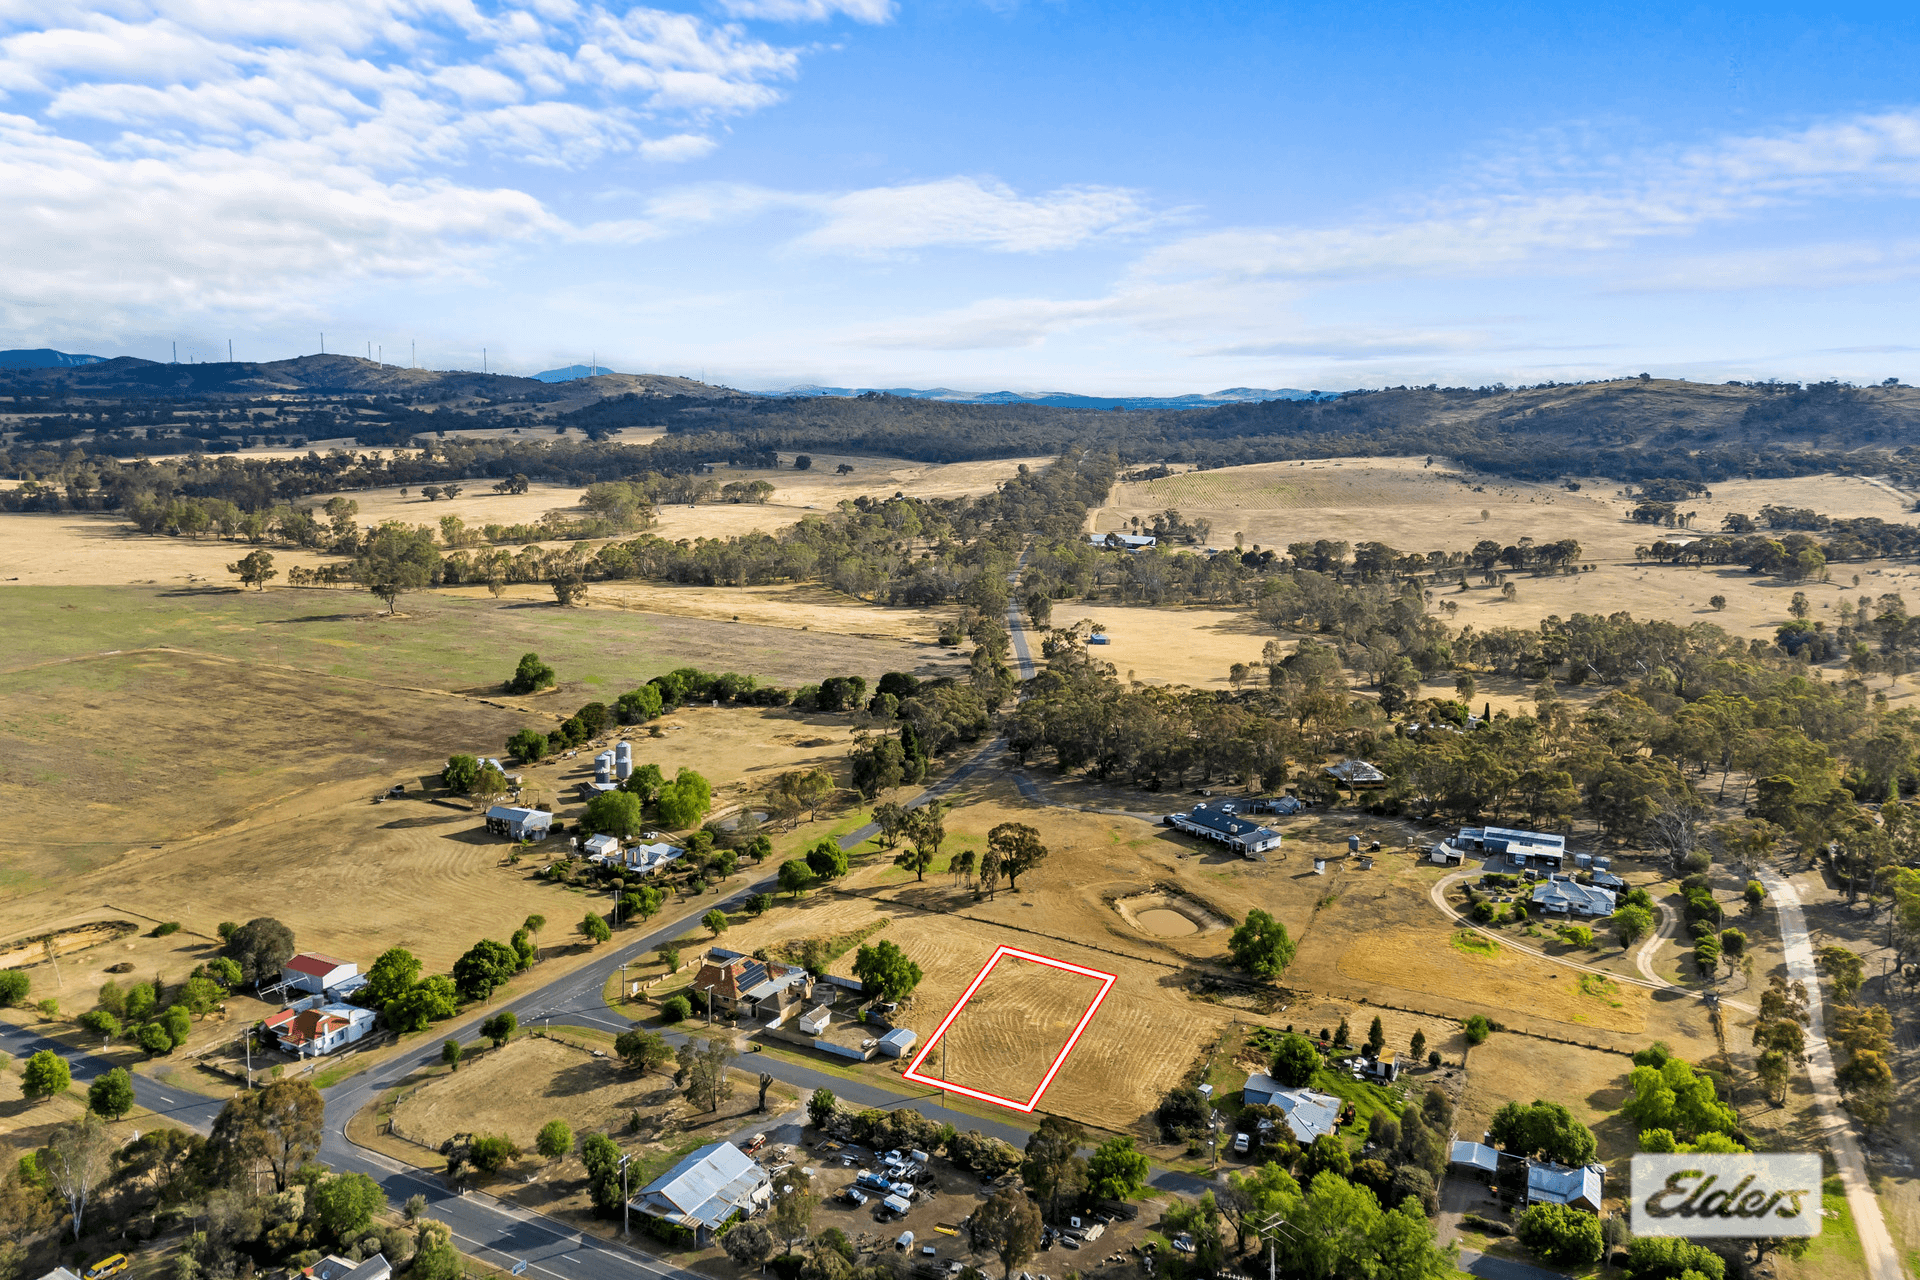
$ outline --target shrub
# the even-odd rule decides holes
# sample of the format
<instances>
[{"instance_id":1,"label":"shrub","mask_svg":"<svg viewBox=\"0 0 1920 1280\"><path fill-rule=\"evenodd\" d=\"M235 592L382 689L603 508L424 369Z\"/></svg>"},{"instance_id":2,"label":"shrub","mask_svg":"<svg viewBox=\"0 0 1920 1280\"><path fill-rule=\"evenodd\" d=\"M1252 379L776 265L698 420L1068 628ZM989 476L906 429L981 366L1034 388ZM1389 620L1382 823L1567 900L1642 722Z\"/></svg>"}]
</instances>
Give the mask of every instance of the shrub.
<instances>
[{"instance_id":1,"label":"shrub","mask_svg":"<svg viewBox=\"0 0 1920 1280\"><path fill-rule=\"evenodd\" d=\"M173 1039L165 1027L157 1023L148 1023L140 1028L136 1035L137 1043L151 1056L163 1056L171 1053L175 1046Z\"/></svg>"},{"instance_id":2,"label":"shrub","mask_svg":"<svg viewBox=\"0 0 1920 1280\"><path fill-rule=\"evenodd\" d=\"M1599 1261L1605 1251L1599 1220L1590 1214L1560 1204L1538 1203L1530 1206L1520 1217L1515 1234L1521 1244L1546 1261L1557 1266L1585 1266Z\"/></svg>"},{"instance_id":3,"label":"shrub","mask_svg":"<svg viewBox=\"0 0 1920 1280\"><path fill-rule=\"evenodd\" d=\"M150 936L157 937L168 936L181 930L181 924L175 920L159 924L151 931Z\"/></svg>"},{"instance_id":4,"label":"shrub","mask_svg":"<svg viewBox=\"0 0 1920 1280\"><path fill-rule=\"evenodd\" d=\"M24 971L16 969L0 970L0 1008L24 1004L31 990L30 976Z\"/></svg>"},{"instance_id":5,"label":"shrub","mask_svg":"<svg viewBox=\"0 0 1920 1280\"><path fill-rule=\"evenodd\" d=\"M522 1151L505 1135L487 1135L473 1138L469 1148L469 1157L473 1165L484 1173L493 1173L498 1171L510 1161L519 1157Z\"/></svg>"},{"instance_id":6,"label":"shrub","mask_svg":"<svg viewBox=\"0 0 1920 1280\"><path fill-rule=\"evenodd\" d=\"M1493 1025L1485 1016L1476 1014L1467 1019L1463 1027L1464 1033L1469 1045L1477 1046L1485 1041L1493 1031Z\"/></svg>"},{"instance_id":7,"label":"shrub","mask_svg":"<svg viewBox=\"0 0 1920 1280\"><path fill-rule=\"evenodd\" d=\"M660 1016L662 1022L671 1024L680 1022L691 1016L692 1008L688 999L683 995L675 995L662 1003Z\"/></svg>"}]
</instances>

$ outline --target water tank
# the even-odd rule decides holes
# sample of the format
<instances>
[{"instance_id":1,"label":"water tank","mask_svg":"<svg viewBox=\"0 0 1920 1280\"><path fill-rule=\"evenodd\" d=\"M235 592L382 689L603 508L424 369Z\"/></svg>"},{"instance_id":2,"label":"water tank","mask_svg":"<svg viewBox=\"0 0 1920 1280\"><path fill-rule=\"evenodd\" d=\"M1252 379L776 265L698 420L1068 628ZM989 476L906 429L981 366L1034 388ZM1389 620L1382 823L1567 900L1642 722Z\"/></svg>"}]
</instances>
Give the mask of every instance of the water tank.
<instances>
[{"instance_id":1,"label":"water tank","mask_svg":"<svg viewBox=\"0 0 1920 1280\"><path fill-rule=\"evenodd\" d=\"M632 747L630 742L624 740L616 744L614 749L616 762L630 762L632 754Z\"/></svg>"},{"instance_id":2,"label":"water tank","mask_svg":"<svg viewBox=\"0 0 1920 1280\"><path fill-rule=\"evenodd\" d=\"M633 773L633 765L630 753L623 753L616 757L614 774L619 781L624 781Z\"/></svg>"}]
</instances>

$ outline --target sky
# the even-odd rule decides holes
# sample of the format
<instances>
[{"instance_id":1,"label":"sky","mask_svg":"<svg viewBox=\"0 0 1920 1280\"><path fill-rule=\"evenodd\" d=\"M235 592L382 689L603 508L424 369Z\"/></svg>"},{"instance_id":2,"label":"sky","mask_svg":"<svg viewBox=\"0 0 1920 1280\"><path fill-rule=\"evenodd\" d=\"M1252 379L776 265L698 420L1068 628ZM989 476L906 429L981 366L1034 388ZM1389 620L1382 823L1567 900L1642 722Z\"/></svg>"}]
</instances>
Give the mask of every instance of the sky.
<instances>
[{"instance_id":1,"label":"sky","mask_svg":"<svg viewBox=\"0 0 1920 1280\"><path fill-rule=\"evenodd\" d=\"M525 373L578 362L770 390L805 383L1152 395L1251 387L1519 384L1610 377L1920 379L1920 7L1864 4L1155 4L1078 0L712 0L661 7L562 0L0 0L0 345L161 359L280 359L326 349L430 366Z\"/></svg>"}]
</instances>

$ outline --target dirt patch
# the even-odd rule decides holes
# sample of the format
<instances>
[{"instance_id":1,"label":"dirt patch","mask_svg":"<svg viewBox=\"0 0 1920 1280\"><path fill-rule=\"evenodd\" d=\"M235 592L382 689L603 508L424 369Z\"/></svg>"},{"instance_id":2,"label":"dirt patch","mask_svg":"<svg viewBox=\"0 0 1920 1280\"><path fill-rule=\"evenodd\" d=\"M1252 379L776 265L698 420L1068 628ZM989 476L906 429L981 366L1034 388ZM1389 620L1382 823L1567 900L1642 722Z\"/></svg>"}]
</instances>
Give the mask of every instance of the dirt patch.
<instances>
[{"instance_id":1,"label":"dirt patch","mask_svg":"<svg viewBox=\"0 0 1920 1280\"><path fill-rule=\"evenodd\" d=\"M61 957L122 938L140 929L134 922L123 920L91 922L24 939L19 939L0 945L0 969L25 967L45 963L49 956Z\"/></svg>"},{"instance_id":2,"label":"dirt patch","mask_svg":"<svg viewBox=\"0 0 1920 1280\"><path fill-rule=\"evenodd\" d=\"M1133 927L1153 936L1166 938L1185 937L1228 927L1230 922L1221 919L1192 900L1180 895L1157 891L1116 900L1113 905L1116 912Z\"/></svg>"}]
</instances>

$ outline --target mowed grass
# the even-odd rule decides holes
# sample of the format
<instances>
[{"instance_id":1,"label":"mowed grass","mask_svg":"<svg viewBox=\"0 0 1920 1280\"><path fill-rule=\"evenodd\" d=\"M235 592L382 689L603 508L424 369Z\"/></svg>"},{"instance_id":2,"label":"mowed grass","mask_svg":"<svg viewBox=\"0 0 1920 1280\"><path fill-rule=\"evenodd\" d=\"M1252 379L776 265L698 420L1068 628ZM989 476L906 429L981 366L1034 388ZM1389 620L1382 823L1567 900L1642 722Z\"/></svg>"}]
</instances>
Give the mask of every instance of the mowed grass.
<instances>
[{"instance_id":1,"label":"mowed grass","mask_svg":"<svg viewBox=\"0 0 1920 1280\"><path fill-rule=\"evenodd\" d=\"M399 616L389 618L371 594L350 588L251 592L143 587L9 587L0 614L0 651L9 670L106 651L167 646L409 687L495 692L524 652L537 651L559 674L564 702L576 692L607 696L681 665L755 675L765 682L793 685L835 674L861 674L870 680L889 670L913 670L938 652L936 646L606 609L564 609L544 601L476 599L424 592L401 598Z\"/></svg>"}]
</instances>

